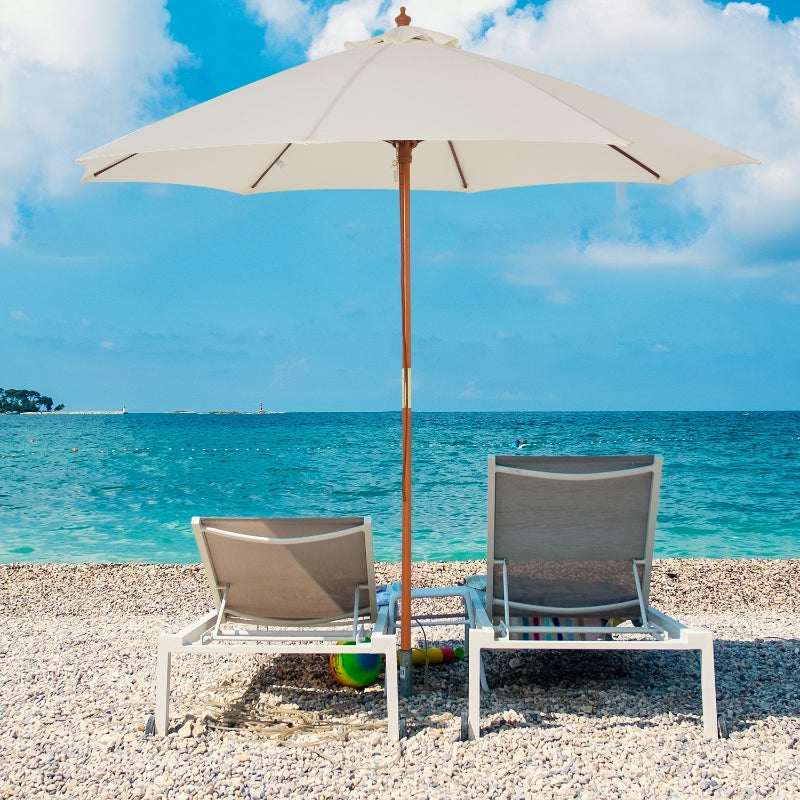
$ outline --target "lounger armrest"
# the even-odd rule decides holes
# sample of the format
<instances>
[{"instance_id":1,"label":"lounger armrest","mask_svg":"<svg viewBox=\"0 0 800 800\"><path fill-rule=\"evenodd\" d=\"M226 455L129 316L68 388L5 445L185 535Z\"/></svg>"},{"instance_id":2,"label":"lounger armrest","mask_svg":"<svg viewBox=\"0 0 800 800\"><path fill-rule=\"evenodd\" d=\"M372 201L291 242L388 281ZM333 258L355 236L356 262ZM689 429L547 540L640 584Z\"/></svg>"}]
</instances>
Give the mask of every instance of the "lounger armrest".
<instances>
[{"instance_id":1,"label":"lounger armrest","mask_svg":"<svg viewBox=\"0 0 800 800\"><path fill-rule=\"evenodd\" d=\"M475 621L474 626L477 629L493 629L492 623L484 604L484 593L471 588L470 592Z\"/></svg>"},{"instance_id":2,"label":"lounger armrest","mask_svg":"<svg viewBox=\"0 0 800 800\"><path fill-rule=\"evenodd\" d=\"M373 632L379 634L387 635L395 633L394 632L389 605L379 606L377 616L373 626Z\"/></svg>"},{"instance_id":3,"label":"lounger armrest","mask_svg":"<svg viewBox=\"0 0 800 800\"><path fill-rule=\"evenodd\" d=\"M675 639L681 639L689 629L682 623L651 607L648 607L648 619L655 625L665 631L670 638Z\"/></svg>"},{"instance_id":4,"label":"lounger armrest","mask_svg":"<svg viewBox=\"0 0 800 800\"><path fill-rule=\"evenodd\" d=\"M165 646L169 645L169 649L175 651L179 650L183 646L195 643L199 640L206 631L213 627L218 615L216 610L211 610L188 625L176 633L172 634L162 633L159 637L159 644L163 642Z\"/></svg>"}]
</instances>

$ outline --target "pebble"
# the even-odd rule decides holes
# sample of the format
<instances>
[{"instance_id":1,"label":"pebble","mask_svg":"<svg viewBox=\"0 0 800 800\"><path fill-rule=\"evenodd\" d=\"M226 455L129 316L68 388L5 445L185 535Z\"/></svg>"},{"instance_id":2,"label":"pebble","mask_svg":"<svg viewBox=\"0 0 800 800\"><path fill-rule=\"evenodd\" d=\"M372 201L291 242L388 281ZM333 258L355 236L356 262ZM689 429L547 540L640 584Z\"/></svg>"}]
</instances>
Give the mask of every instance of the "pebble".
<instances>
[{"instance_id":1,"label":"pebble","mask_svg":"<svg viewBox=\"0 0 800 800\"><path fill-rule=\"evenodd\" d=\"M460 713L467 708L466 661L415 671L414 697L400 702L410 733L401 743L388 740L381 684L359 692L334 683L324 656L174 657L171 726L168 736L142 738L148 716L153 713L158 632L176 630L207 609L211 597L200 565L0 565L0 720L0 798L205 798L226 797L271 798L307 796L346 798L594 798L799 797L800 663L800 561L665 559L654 563L651 604L691 625L709 627L715 634L718 705L731 737L708 743L702 738L696 656L679 653L496 652L484 661L491 692L482 699L482 738L473 742L459 742ZM453 585L482 570L480 562L414 564L415 586ZM460 644L463 628L427 629L428 644ZM399 580L399 565L377 564L378 582ZM420 614L433 608L432 601L417 601Z\"/></svg>"}]
</instances>

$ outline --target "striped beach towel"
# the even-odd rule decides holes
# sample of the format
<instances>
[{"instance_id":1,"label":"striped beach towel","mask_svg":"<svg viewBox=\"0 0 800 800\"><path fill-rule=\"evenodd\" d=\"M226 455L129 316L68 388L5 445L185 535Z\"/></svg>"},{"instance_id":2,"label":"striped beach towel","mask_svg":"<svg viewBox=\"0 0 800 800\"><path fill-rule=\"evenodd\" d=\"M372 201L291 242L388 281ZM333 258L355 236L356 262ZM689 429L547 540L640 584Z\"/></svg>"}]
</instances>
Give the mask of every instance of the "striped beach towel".
<instances>
[{"instance_id":1,"label":"striped beach towel","mask_svg":"<svg viewBox=\"0 0 800 800\"><path fill-rule=\"evenodd\" d=\"M597 618L569 617L565 618L529 617L516 617L511 619L512 626L536 627L546 627L553 632L517 632L510 635L510 639L515 639L539 641L568 641L577 640L582 641L599 640L605 635L601 633L584 633L570 632L570 628L581 627L604 627L609 624L609 620Z\"/></svg>"}]
</instances>

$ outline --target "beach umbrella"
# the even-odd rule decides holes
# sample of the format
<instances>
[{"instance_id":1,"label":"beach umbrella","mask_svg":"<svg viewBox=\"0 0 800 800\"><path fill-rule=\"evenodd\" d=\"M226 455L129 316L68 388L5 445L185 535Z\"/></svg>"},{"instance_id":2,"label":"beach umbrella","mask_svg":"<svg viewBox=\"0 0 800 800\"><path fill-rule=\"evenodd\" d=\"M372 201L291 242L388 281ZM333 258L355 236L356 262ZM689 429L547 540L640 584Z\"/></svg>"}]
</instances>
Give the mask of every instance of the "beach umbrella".
<instances>
[{"instance_id":1,"label":"beach umbrella","mask_svg":"<svg viewBox=\"0 0 800 800\"><path fill-rule=\"evenodd\" d=\"M556 78L462 50L454 37L413 26L402 7L395 28L366 41L347 44L344 51L296 66L183 111L98 148L78 159L85 169L83 181L133 181L197 185L245 194L318 189L387 189L399 191L400 217L402 412L402 486L401 691L411 694L411 407L410 185L416 189L472 192L509 187L576 182L619 182L668 183L701 171L757 161L742 154L608 98Z\"/></svg>"}]
</instances>

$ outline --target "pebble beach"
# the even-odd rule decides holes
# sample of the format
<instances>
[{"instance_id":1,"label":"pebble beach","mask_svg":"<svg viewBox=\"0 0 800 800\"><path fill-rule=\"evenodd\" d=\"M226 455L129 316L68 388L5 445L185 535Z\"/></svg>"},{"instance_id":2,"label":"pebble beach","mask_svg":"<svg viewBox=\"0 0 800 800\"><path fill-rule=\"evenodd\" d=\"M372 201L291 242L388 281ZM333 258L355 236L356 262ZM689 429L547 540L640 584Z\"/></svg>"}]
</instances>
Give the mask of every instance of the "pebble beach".
<instances>
[{"instance_id":1,"label":"pebble beach","mask_svg":"<svg viewBox=\"0 0 800 800\"><path fill-rule=\"evenodd\" d=\"M699 659L692 653L499 652L484 661L491 692L482 699L482 737L476 742L460 742L460 715L468 703L466 662L415 670L414 697L400 702L409 735L399 743L388 740L381 682L363 691L342 687L333 680L325 656L177 656L174 660L170 731L160 738L144 735L154 704L157 635L181 628L209 607L211 599L201 566L18 564L0 565L2 625L0 629L0 798L273 798L311 796L318 798L747 798L800 796L800 560L662 559L654 563L651 605L694 627L708 627L715 635L718 708L729 737L711 742L703 740L699 696ZM481 562L415 563L414 584L420 586L454 585L481 570ZM433 644L461 644L462 629L415 629L414 638ZM399 565L377 564L377 581L389 583L399 578Z\"/></svg>"}]
</instances>

